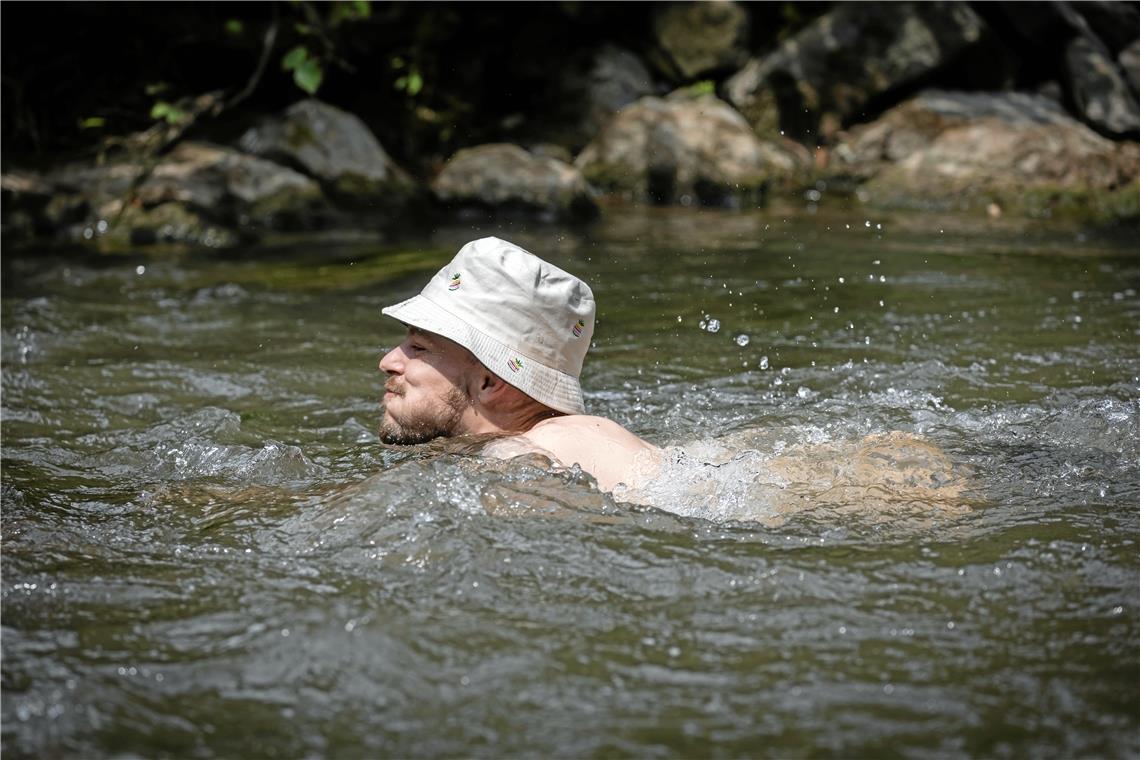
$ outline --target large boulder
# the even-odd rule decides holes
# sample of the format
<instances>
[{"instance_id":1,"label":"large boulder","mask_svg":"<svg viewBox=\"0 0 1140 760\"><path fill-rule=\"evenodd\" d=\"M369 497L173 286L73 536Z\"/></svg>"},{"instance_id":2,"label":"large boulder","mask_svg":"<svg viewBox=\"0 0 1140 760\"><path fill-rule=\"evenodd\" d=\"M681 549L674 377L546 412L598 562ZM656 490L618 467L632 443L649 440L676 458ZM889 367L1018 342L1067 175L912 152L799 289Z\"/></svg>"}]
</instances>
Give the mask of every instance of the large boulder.
<instances>
[{"instance_id":1,"label":"large boulder","mask_svg":"<svg viewBox=\"0 0 1140 760\"><path fill-rule=\"evenodd\" d=\"M648 69L638 56L628 50L606 42L598 47L582 51L572 57L555 71L548 105L535 120L540 123L523 138L531 146L544 142L559 145L574 153L586 145L609 119L621 108L654 91L654 84ZM536 136L540 142L534 142Z\"/></svg>"},{"instance_id":2,"label":"large boulder","mask_svg":"<svg viewBox=\"0 0 1140 760\"><path fill-rule=\"evenodd\" d=\"M450 159L432 183L431 188L439 202L450 210L460 212L520 213L548 220L576 220L589 218L597 214L597 208L589 188L579 169L556 158L532 153L512 144L497 143L482 145L461 150Z\"/></svg>"},{"instance_id":3,"label":"large boulder","mask_svg":"<svg viewBox=\"0 0 1140 760\"><path fill-rule=\"evenodd\" d=\"M357 116L314 99L307 99L293 104L281 114L264 120L248 130L239 138L238 145L243 151L288 165L317 180L329 195L341 202L363 206L399 207L411 196L414 186L412 180L390 157L374 135Z\"/></svg>"},{"instance_id":4,"label":"large boulder","mask_svg":"<svg viewBox=\"0 0 1140 760\"><path fill-rule=\"evenodd\" d=\"M1101 133L1111 136L1131 136L1140 132L1140 93L1129 82L1125 52L1140 36L1140 13L1133 4L1117 2L1094 2L1007 3L979 4L979 8L991 15L995 23L1008 27L1008 39L1021 56L1031 61L1048 76L1058 78L1064 87L1067 104L1080 119Z\"/></svg>"},{"instance_id":5,"label":"large boulder","mask_svg":"<svg viewBox=\"0 0 1140 760\"><path fill-rule=\"evenodd\" d=\"M1140 95L1140 37L1135 42L1121 50L1117 59L1121 69L1132 89L1133 93Z\"/></svg>"},{"instance_id":6,"label":"large boulder","mask_svg":"<svg viewBox=\"0 0 1140 760\"><path fill-rule=\"evenodd\" d=\"M321 226L329 210L319 185L308 177L285 166L228 148L204 143L184 142L179 145L159 163L137 189L136 199L144 208L175 202L232 226L277 229L301 229Z\"/></svg>"},{"instance_id":7,"label":"large boulder","mask_svg":"<svg viewBox=\"0 0 1140 760\"><path fill-rule=\"evenodd\" d=\"M43 175L16 173L4 176L5 226L25 237L57 238L108 247L158 243L174 243L220 247L247 240L264 230L324 227L330 211L316 182L290 168L225 147L185 141L151 167L136 159L123 159L107 163L63 165Z\"/></svg>"},{"instance_id":8,"label":"large boulder","mask_svg":"<svg viewBox=\"0 0 1140 760\"><path fill-rule=\"evenodd\" d=\"M1064 66L1067 86L1074 105L1082 119L1103 133L1116 136L1140 135L1140 103L1130 87L1123 72L1117 67L1109 50L1096 38L1087 33L1072 38L1064 49Z\"/></svg>"},{"instance_id":9,"label":"large boulder","mask_svg":"<svg viewBox=\"0 0 1140 760\"><path fill-rule=\"evenodd\" d=\"M1014 93L969 93L929 91L889 111L875 122L854 128L833 152L832 172L870 179L859 190L860 197L876 205L933 209L985 207L991 204L1027 213L1048 213L1055 209L1096 210L1113 207L1116 214L1132 216L1140 211L1140 144L1112 142L1066 114L1056 103L1042 96Z\"/></svg>"},{"instance_id":10,"label":"large boulder","mask_svg":"<svg viewBox=\"0 0 1140 760\"><path fill-rule=\"evenodd\" d=\"M575 163L591 183L607 191L622 193L636 200L664 204L736 206L761 201L765 185L794 176L803 169L803 159L783 145L759 139L742 116L725 103L710 94L693 98L680 92L666 98L646 97L620 111L578 157Z\"/></svg>"},{"instance_id":11,"label":"large boulder","mask_svg":"<svg viewBox=\"0 0 1140 760\"><path fill-rule=\"evenodd\" d=\"M781 131L806 143L827 142L841 126L861 119L866 105L890 92L913 84L954 62L984 36L985 24L967 4L950 2L906 2L898 3L845 3L826 13L768 55L754 59L724 84L725 98L740 110L762 136Z\"/></svg>"},{"instance_id":12,"label":"large boulder","mask_svg":"<svg viewBox=\"0 0 1140 760\"><path fill-rule=\"evenodd\" d=\"M749 16L745 8L727 0L710 0L705 2L687 2L667 3L658 8L653 21L655 44L653 61L665 76L675 82L691 82L703 76L739 68L748 57Z\"/></svg>"}]
</instances>

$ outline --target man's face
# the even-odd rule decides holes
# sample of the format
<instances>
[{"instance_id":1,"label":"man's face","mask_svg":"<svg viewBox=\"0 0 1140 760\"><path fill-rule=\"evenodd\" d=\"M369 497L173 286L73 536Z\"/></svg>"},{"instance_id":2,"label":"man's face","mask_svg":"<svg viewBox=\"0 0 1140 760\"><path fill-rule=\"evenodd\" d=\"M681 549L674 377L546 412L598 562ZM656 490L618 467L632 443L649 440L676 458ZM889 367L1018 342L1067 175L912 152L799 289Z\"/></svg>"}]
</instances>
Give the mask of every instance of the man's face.
<instances>
[{"instance_id":1,"label":"man's face","mask_svg":"<svg viewBox=\"0 0 1140 760\"><path fill-rule=\"evenodd\" d=\"M438 437L456 435L462 432L463 415L470 405L470 400L464 389L464 376L475 360L464 348L446 338L414 328L409 328L405 340L381 359L378 367L388 375L383 400L384 411L380 427L381 441L392 444L416 444L426 442Z\"/></svg>"}]
</instances>

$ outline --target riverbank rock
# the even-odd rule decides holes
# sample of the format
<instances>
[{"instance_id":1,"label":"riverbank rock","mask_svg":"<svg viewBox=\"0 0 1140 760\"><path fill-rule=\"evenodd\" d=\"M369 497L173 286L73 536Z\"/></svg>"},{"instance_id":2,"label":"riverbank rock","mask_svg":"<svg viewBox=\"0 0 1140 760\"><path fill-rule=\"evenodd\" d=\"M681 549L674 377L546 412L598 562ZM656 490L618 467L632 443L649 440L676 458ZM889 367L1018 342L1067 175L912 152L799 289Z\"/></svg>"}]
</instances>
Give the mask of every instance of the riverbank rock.
<instances>
[{"instance_id":1,"label":"riverbank rock","mask_svg":"<svg viewBox=\"0 0 1140 760\"><path fill-rule=\"evenodd\" d=\"M648 69L638 56L626 49L607 43L595 48L583 51L571 57L566 65L558 68L545 108L541 109L534 128L506 139L525 144L533 153L538 145L559 145L573 154L581 150L613 115L623 107L654 91L653 80Z\"/></svg>"},{"instance_id":2,"label":"riverbank rock","mask_svg":"<svg viewBox=\"0 0 1140 760\"><path fill-rule=\"evenodd\" d=\"M870 102L892 90L913 84L953 62L982 39L985 23L967 4L947 2L906 2L898 3L846 3L826 13L768 55L753 59L723 85L724 97L743 114L761 135L776 134L779 130L809 145L830 140L841 126L859 118Z\"/></svg>"},{"instance_id":3,"label":"riverbank rock","mask_svg":"<svg viewBox=\"0 0 1140 760\"><path fill-rule=\"evenodd\" d=\"M104 164L67 164L43 175L19 174L4 179L6 225L28 237L53 238L108 247L168 243L221 247L250 239L265 230L291 230L319 228L327 224L331 212L319 187L313 180L287 167L228 148L204 143L182 142L148 171L140 161L126 160Z\"/></svg>"},{"instance_id":4,"label":"riverbank rock","mask_svg":"<svg viewBox=\"0 0 1140 760\"><path fill-rule=\"evenodd\" d=\"M316 180L330 197L342 204L399 209L414 192L414 184L409 175L393 161L373 134L357 116L314 99L306 99L292 105L281 114L264 120L244 133L238 140L239 147L244 151L288 166Z\"/></svg>"},{"instance_id":5,"label":"riverbank rock","mask_svg":"<svg viewBox=\"0 0 1140 760\"><path fill-rule=\"evenodd\" d=\"M1130 45L1124 48L1119 54L1117 59L1124 74L1134 93L1140 96L1140 39L1138 39Z\"/></svg>"},{"instance_id":6,"label":"riverbank rock","mask_svg":"<svg viewBox=\"0 0 1140 760\"><path fill-rule=\"evenodd\" d=\"M173 201L230 226L276 229L309 229L322 226L328 208L319 186L311 179L285 166L228 148L204 143L186 142L179 145L159 163L137 189L136 199L145 209Z\"/></svg>"},{"instance_id":7,"label":"riverbank rock","mask_svg":"<svg viewBox=\"0 0 1140 760\"><path fill-rule=\"evenodd\" d=\"M680 92L666 98L646 97L620 111L578 157L575 163L591 183L603 190L623 194L636 200L662 204L733 206L761 202L766 185L793 177L803 168L802 160L784 146L759 139L744 118L724 102L711 95L692 97Z\"/></svg>"},{"instance_id":8,"label":"riverbank rock","mask_svg":"<svg viewBox=\"0 0 1140 760\"><path fill-rule=\"evenodd\" d=\"M1078 35L1069 42L1064 51L1064 67L1067 86L1078 114L1098 131L1114 136L1127 136L1140 134L1140 103L1130 87L1124 73L1116 66L1110 51L1097 39L1089 35Z\"/></svg>"},{"instance_id":9,"label":"riverbank rock","mask_svg":"<svg viewBox=\"0 0 1140 760\"><path fill-rule=\"evenodd\" d=\"M746 61L749 30L749 15L744 7L728 0L709 0L705 2L680 2L663 4L655 13L653 23L655 46L652 60L665 76L677 83L689 82L717 72L739 68Z\"/></svg>"},{"instance_id":10,"label":"riverbank rock","mask_svg":"<svg viewBox=\"0 0 1140 760\"><path fill-rule=\"evenodd\" d=\"M438 201L447 209L461 213L519 213L547 220L581 220L596 216L597 208L585 179L577 168L555 158L531 153L513 144L497 143L477 146L458 151L446 164L430 186Z\"/></svg>"},{"instance_id":11,"label":"riverbank rock","mask_svg":"<svg viewBox=\"0 0 1140 760\"><path fill-rule=\"evenodd\" d=\"M979 208L995 204L1002 208L1033 214L1071 211L1129 217L1140 214L1140 145L1132 142L1113 143L1068 115L1054 102L1042 96L1017 93L975 93L928 91L888 112L875 122L852 129L835 149L828 172L868 180L858 191L861 198L876 205L925 209Z\"/></svg>"}]
</instances>

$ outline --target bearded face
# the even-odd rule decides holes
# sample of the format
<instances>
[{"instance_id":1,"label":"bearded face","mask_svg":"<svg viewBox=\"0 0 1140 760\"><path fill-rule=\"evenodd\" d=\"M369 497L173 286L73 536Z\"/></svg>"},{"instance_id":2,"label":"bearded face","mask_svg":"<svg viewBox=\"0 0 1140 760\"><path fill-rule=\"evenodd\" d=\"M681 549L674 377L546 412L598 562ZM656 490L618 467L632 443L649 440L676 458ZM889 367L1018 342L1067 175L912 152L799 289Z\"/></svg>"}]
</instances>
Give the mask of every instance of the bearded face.
<instances>
[{"instance_id":1,"label":"bearded face","mask_svg":"<svg viewBox=\"0 0 1140 760\"><path fill-rule=\"evenodd\" d=\"M384 412L380 427L380 438L385 444L410 445L425 443L439 437L457 435L463 413L469 405L469 398L457 388L453 387L431 398L417 392L409 403L407 389L393 379L386 385Z\"/></svg>"},{"instance_id":2,"label":"bearded face","mask_svg":"<svg viewBox=\"0 0 1140 760\"><path fill-rule=\"evenodd\" d=\"M411 327L404 341L381 359L380 369L388 375L383 401L384 411L380 427L380 438L384 443L404 445L424 443L438 437L459 435L464 432L464 415L471 405L471 400L463 389L465 372L469 370L474 360L468 351L449 339Z\"/></svg>"}]
</instances>

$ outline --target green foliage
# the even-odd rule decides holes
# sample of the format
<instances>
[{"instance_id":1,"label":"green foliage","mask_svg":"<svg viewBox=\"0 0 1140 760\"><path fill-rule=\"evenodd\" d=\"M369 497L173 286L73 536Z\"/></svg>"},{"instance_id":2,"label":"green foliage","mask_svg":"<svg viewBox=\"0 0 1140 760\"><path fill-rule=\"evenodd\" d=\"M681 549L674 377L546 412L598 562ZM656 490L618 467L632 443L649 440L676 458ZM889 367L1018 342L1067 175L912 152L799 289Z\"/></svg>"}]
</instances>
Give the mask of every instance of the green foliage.
<instances>
[{"instance_id":1,"label":"green foliage","mask_svg":"<svg viewBox=\"0 0 1140 760\"><path fill-rule=\"evenodd\" d=\"M80 120L79 127L82 130L98 128L101 128L105 126L106 120L101 117L88 117Z\"/></svg>"},{"instance_id":2,"label":"green foliage","mask_svg":"<svg viewBox=\"0 0 1140 760\"><path fill-rule=\"evenodd\" d=\"M311 95L315 95L323 80L323 69L319 60L311 54L306 46L298 45L289 51L283 58L281 64L284 71L292 71L295 84L302 90Z\"/></svg>"},{"instance_id":3,"label":"green foliage","mask_svg":"<svg viewBox=\"0 0 1140 760\"><path fill-rule=\"evenodd\" d=\"M171 125L178 125L184 123L190 118L190 115L177 106L168 102L159 100L153 105L150 112L150 118L158 120L164 120Z\"/></svg>"},{"instance_id":4,"label":"green foliage","mask_svg":"<svg viewBox=\"0 0 1140 760\"><path fill-rule=\"evenodd\" d=\"M346 21L354 21L367 19L371 17L371 3L367 0L354 0L350 2L337 1L331 4L329 23L333 28Z\"/></svg>"},{"instance_id":5,"label":"green foliage","mask_svg":"<svg viewBox=\"0 0 1140 760\"><path fill-rule=\"evenodd\" d=\"M423 86L423 80L417 69L412 68L407 75L399 77L395 83L395 89L404 91L410 96L415 97L421 90Z\"/></svg>"},{"instance_id":6,"label":"green foliage","mask_svg":"<svg viewBox=\"0 0 1140 760\"><path fill-rule=\"evenodd\" d=\"M227 34L234 36L240 36L244 30L244 24L238 19L230 19L225 22L224 28Z\"/></svg>"},{"instance_id":7,"label":"green foliage","mask_svg":"<svg viewBox=\"0 0 1140 760\"><path fill-rule=\"evenodd\" d=\"M689 88L689 92L692 96L697 97L707 95L715 94L716 90L716 83L712 80L704 80L692 84Z\"/></svg>"},{"instance_id":8,"label":"green foliage","mask_svg":"<svg viewBox=\"0 0 1140 760\"><path fill-rule=\"evenodd\" d=\"M397 71L406 69L406 73L401 74L394 82L395 89L404 92L413 98L422 90L424 83L422 75L415 64L409 64L402 56L396 56L391 59L392 68Z\"/></svg>"}]
</instances>

